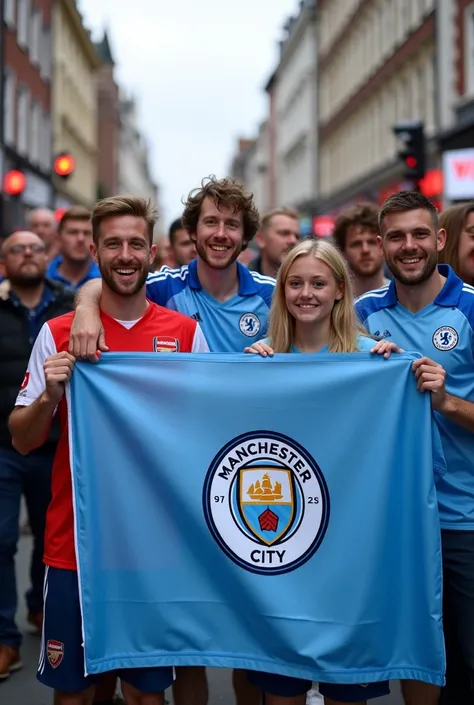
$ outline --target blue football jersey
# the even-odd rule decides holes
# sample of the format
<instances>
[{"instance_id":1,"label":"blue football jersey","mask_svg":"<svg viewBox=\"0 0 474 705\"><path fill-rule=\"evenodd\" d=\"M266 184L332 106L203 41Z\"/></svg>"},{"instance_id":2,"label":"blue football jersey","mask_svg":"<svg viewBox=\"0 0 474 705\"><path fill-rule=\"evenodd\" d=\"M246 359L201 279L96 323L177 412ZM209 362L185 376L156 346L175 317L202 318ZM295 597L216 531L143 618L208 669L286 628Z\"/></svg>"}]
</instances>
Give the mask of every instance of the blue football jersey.
<instances>
[{"instance_id":1,"label":"blue football jersey","mask_svg":"<svg viewBox=\"0 0 474 705\"><path fill-rule=\"evenodd\" d=\"M239 290L237 294L225 302L219 302L202 288L197 274L197 259L178 269L163 268L159 272L148 275L146 291L147 297L152 301L167 308L178 311L193 318L198 321L210 348L211 352L243 352L244 348L263 337L267 330L270 305L275 283L274 279L249 270L238 261Z\"/></svg>"},{"instance_id":2,"label":"blue football jersey","mask_svg":"<svg viewBox=\"0 0 474 705\"><path fill-rule=\"evenodd\" d=\"M464 283L448 265L439 265L439 272L447 278L442 290L433 302L418 312L412 313L399 304L394 283L363 295L355 302L356 310L360 319L372 335L392 340L406 350L419 352L441 364L446 371L446 388L448 393L474 403L474 287ZM442 528L453 529L474 530L474 435L435 411L448 471L438 484L438 498Z\"/></svg>"}]
</instances>

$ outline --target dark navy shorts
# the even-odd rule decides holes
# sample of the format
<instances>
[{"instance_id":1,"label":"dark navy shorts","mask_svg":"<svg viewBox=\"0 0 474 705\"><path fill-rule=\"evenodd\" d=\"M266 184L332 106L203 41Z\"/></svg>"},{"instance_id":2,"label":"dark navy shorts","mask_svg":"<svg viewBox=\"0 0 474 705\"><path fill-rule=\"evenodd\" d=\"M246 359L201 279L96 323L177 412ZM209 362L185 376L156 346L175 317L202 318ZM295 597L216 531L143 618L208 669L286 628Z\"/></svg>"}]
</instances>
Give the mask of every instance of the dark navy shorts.
<instances>
[{"instance_id":1,"label":"dark navy shorts","mask_svg":"<svg viewBox=\"0 0 474 705\"><path fill-rule=\"evenodd\" d=\"M48 567L45 572L44 591L44 615L42 641L37 676L38 680L45 685L62 692L78 693L83 691L98 681L99 675L84 676L84 652L82 644L82 626L77 571ZM116 670L118 677L143 693L155 693L164 692L173 682L173 667L137 668Z\"/></svg>"},{"instance_id":2,"label":"dark navy shorts","mask_svg":"<svg viewBox=\"0 0 474 705\"><path fill-rule=\"evenodd\" d=\"M284 697L293 697L304 694L312 688L312 681L256 671L247 671L248 681L268 694ZM319 692L324 696L336 701L351 703L381 697L390 693L388 681L374 683L366 684L342 685L326 683L319 683Z\"/></svg>"}]
</instances>

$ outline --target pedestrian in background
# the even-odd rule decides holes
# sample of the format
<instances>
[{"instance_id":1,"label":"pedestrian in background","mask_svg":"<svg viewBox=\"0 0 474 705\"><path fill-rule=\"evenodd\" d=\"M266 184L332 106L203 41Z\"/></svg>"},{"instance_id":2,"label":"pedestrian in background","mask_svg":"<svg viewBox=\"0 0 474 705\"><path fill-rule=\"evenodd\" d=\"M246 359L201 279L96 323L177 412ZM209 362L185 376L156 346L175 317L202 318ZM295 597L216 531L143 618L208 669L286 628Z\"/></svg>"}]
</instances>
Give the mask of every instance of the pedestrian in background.
<instances>
[{"instance_id":1,"label":"pedestrian in background","mask_svg":"<svg viewBox=\"0 0 474 705\"><path fill-rule=\"evenodd\" d=\"M464 282L474 286L474 202L465 204L455 205L448 208L440 214L440 227L446 231L446 243L438 262L450 265L455 272Z\"/></svg>"},{"instance_id":2,"label":"pedestrian in background","mask_svg":"<svg viewBox=\"0 0 474 705\"><path fill-rule=\"evenodd\" d=\"M56 218L54 212L47 208L38 208L29 212L27 218L27 226L28 230L38 235L43 241L46 247L46 255L49 262L59 255L60 245L58 235L58 230Z\"/></svg>"},{"instance_id":3,"label":"pedestrian in background","mask_svg":"<svg viewBox=\"0 0 474 705\"><path fill-rule=\"evenodd\" d=\"M0 680L8 677L12 671L22 668L20 649L22 638L15 621L18 600L14 559L18 544L21 497L25 497L33 543L30 570L31 586L26 595L29 622L35 630L41 631L43 616L43 582L44 576L43 551L46 511L50 500L52 464L58 437L58 429L54 423L45 445L26 458L12 448L8 424L8 417L13 408L24 377L27 364L34 342L41 327L48 320L73 309L73 294L61 284L46 279L45 274L48 262L46 244L38 235L24 231L9 236L2 245L1 256L6 278L0 296L0 577Z\"/></svg>"},{"instance_id":4,"label":"pedestrian in background","mask_svg":"<svg viewBox=\"0 0 474 705\"><path fill-rule=\"evenodd\" d=\"M276 277L280 264L288 252L297 242L299 238L299 217L298 212L286 207L273 209L262 217L260 227L255 239L260 253L249 265L249 269L257 272L265 276Z\"/></svg>"},{"instance_id":5,"label":"pedestrian in background","mask_svg":"<svg viewBox=\"0 0 474 705\"><path fill-rule=\"evenodd\" d=\"M177 218L171 225L169 229L169 258L173 263L173 267L181 267L188 264L197 256L195 244L187 230L183 226L181 218Z\"/></svg>"},{"instance_id":6,"label":"pedestrian in background","mask_svg":"<svg viewBox=\"0 0 474 705\"><path fill-rule=\"evenodd\" d=\"M60 221L58 230L60 249L60 253L50 264L48 270L48 277L58 281L75 291L91 279L100 277L99 268L92 258L90 249L92 242L92 226L90 220L90 211L82 206L74 206L65 212Z\"/></svg>"},{"instance_id":7,"label":"pedestrian in background","mask_svg":"<svg viewBox=\"0 0 474 705\"><path fill-rule=\"evenodd\" d=\"M336 218L334 227L333 240L346 259L351 273L354 295L359 296L367 292L388 284L389 280L384 276L384 257L382 248L378 240L379 231L378 218L378 207L369 203L360 203L343 212Z\"/></svg>"}]
</instances>

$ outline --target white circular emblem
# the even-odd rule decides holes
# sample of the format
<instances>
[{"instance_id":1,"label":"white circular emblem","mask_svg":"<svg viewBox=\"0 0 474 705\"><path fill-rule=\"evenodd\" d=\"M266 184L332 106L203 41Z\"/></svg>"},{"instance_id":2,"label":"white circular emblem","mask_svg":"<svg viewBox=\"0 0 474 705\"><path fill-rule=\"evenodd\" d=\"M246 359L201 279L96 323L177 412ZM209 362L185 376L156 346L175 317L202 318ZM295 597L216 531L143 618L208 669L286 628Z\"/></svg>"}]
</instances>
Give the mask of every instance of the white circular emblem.
<instances>
[{"instance_id":1,"label":"white circular emblem","mask_svg":"<svg viewBox=\"0 0 474 705\"><path fill-rule=\"evenodd\" d=\"M254 337L259 333L261 326L260 320L256 314L250 312L243 314L240 318L239 323L239 327L241 332L248 337Z\"/></svg>"},{"instance_id":2,"label":"white circular emblem","mask_svg":"<svg viewBox=\"0 0 474 705\"><path fill-rule=\"evenodd\" d=\"M434 346L439 350L444 351L448 351L454 349L458 343L459 337L457 332L454 328L447 326L442 326L435 331L433 335L432 341Z\"/></svg>"},{"instance_id":3,"label":"white circular emblem","mask_svg":"<svg viewBox=\"0 0 474 705\"><path fill-rule=\"evenodd\" d=\"M209 467L203 491L203 504L206 521L215 540L228 557L244 569L261 574L279 574L293 570L305 563L317 550L323 540L329 520L329 495L325 480L318 465L309 453L295 441L279 433L257 431L236 437L220 450Z\"/></svg>"}]
</instances>

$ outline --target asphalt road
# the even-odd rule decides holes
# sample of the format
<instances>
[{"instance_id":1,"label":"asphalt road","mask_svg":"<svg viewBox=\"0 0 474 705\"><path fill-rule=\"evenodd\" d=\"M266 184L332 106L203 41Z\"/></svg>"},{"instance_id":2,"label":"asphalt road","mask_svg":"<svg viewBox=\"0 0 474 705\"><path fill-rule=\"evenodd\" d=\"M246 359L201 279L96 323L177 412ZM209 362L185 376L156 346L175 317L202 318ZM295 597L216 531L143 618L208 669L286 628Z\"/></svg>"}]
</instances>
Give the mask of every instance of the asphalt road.
<instances>
[{"instance_id":1,"label":"asphalt road","mask_svg":"<svg viewBox=\"0 0 474 705\"><path fill-rule=\"evenodd\" d=\"M0 705L52 705L52 693L36 680L36 666L39 652L40 640L38 636L30 633L25 619L26 615L24 602L22 597L28 586L28 564L31 541L29 537L21 537L17 560L18 582L20 600L18 622L25 636L22 651L22 657L24 668L11 676L8 680L0 684ZM210 705L232 705L233 701L230 672L225 669L208 669L210 685ZM392 684L392 694L388 697L371 701L371 705L403 705L399 693L398 684Z\"/></svg>"}]
</instances>

